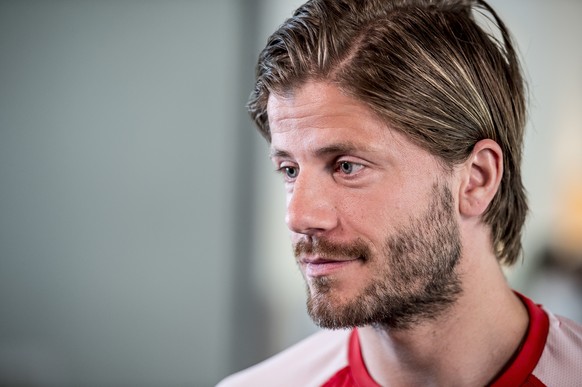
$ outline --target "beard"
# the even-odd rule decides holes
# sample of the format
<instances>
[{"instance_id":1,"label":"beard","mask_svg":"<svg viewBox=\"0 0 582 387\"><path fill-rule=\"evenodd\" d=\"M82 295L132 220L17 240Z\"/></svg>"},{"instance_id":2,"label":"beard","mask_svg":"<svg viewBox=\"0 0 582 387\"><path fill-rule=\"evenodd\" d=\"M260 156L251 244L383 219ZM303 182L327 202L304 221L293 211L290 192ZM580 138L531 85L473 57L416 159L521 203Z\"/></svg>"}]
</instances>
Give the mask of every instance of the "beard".
<instances>
[{"instance_id":1,"label":"beard","mask_svg":"<svg viewBox=\"0 0 582 387\"><path fill-rule=\"evenodd\" d=\"M294 245L295 257L311 253L329 257L339 256L359 258L363 265L375 265L372 275L363 289L355 296L348 299L343 298L334 292L335 277L329 276L306 278L308 299L307 304L308 313L316 324L322 328L339 329L368 325L394 329L406 329L424 321L435 319L455 303L462 291L460 278L456 270L461 254L461 245L458 225L453 214L453 197L448 187L434 183L431 202L424 214L417 218L411 218L408 223L386 238L383 250L374 257L369 245L359 239L347 244L338 244L322 239L303 240Z\"/></svg>"}]
</instances>

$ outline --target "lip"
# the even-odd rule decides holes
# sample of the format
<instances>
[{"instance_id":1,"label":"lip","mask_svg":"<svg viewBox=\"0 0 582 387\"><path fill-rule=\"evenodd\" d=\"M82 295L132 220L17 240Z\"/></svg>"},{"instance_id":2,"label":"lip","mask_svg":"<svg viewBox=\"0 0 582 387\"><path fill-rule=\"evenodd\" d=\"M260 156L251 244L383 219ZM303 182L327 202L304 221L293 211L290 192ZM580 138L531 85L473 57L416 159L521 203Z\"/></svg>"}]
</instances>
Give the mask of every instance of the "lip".
<instances>
[{"instance_id":1,"label":"lip","mask_svg":"<svg viewBox=\"0 0 582 387\"><path fill-rule=\"evenodd\" d=\"M324 259L318 258L316 259L302 259L301 262L305 269L305 275L312 277L320 277L324 276L329 275L350 265L357 263L361 261L359 258L337 259L338 260L330 259Z\"/></svg>"}]
</instances>

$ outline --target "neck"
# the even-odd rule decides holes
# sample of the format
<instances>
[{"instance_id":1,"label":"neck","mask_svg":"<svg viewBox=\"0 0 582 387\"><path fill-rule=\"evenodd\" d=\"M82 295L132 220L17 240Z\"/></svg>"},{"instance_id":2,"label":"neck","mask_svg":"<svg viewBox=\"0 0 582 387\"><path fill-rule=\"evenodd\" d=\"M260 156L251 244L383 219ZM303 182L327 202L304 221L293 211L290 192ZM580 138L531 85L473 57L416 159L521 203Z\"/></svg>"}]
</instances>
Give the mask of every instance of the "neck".
<instances>
[{"instance_id":1,"label":"neck","mask_svg":"<svg viewBox=\"0 0 582 387\"><path fill-rule=\"evenodd\" d=\"M483 259L470 262L465 261L460 268L463 281L463 292L457 301L439 319L424 322L404 330L391 330L368 326L359 330L363 357L371 376L383 386L416 386L445 385L450 386L485 385L491 382L511 359L519 346L527 330L528 322L527 310L518 298L509 287L495 259Z\"/></svg>"}]
</instances>

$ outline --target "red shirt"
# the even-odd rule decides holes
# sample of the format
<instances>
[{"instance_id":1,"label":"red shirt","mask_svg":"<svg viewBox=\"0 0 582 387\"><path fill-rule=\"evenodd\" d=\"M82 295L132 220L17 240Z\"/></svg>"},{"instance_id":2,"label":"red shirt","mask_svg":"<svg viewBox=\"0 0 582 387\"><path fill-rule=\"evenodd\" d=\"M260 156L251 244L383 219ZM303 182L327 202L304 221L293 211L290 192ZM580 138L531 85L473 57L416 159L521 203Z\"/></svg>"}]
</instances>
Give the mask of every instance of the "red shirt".
<instances>
[{"instance_id":1,"label":"red shirt","mask_svg":"<svg viewBox=\"0 0 582 387\"><path fill-rule=\"evenodd\" d=\"M544 385L533 373L533 372L544 349L549 329L549 318L543 310L529 299L522 297L530 315L530 322L523 346L515 359L503 374L492 383L490 387L499 387L530 386L535 387ZM322 386L326 387L380 387L368 373L361 354L358 332L355 328L351 334L349 344L349 364L334 375Z\"/></svg>"}]
</instances>

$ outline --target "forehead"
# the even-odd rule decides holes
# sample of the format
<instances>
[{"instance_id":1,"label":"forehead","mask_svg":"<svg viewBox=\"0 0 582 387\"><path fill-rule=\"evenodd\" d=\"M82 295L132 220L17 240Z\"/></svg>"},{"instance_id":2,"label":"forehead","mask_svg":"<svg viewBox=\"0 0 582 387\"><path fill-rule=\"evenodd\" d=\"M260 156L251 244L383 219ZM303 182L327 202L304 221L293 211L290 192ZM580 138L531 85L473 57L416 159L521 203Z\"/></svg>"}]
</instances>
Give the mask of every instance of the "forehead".
<instances>
[{"instance_id":1,"label":"forehead","mask_svg":"<svg viewBox=\"0 0 582 387\"><path fill-rule=\"evenodd\" d=\"M273 93L269 97L267 109L271 134L271 146L273 151L283 150L287 152L295 150L316 151L320 148L332 147L345 148L357 148L380 152L387 152L397 144L405 140L405 136L390 128L388 124L382 120L365 104L345 94L337 87L328 83L309 82L289 93L282 95Z\"/></svg>"},{"instance_id":2,"label":"forehead","mask_svg":"<svg viewBox=\"0 0 582 387\"><path fill-rule=\"evenodd\" d=\"M415 144L399 131L392 128L387 122L383 120L365 104L345 94L336 86L326 83L310 82L285 95L270 94L267 109L271 134L271 154L299 157L303 155L323 155L333 153L356 153L364 157L371 157L379 162L402 165L404 168L436 165L437 161L432 154Z\"/></svg>"},{"instance_id":3,"label":"forehead","mask_svg":"<svg viewBox=\"0 0 582 387\"><path fill-rule=\"evenodd\" d=\"M271 134L293 129L312 128L320 128L326 126L335 125L339 127L355 123L362 119L373 121L378 126L386 126L366 105L345 94L337 87L328 83L316 82L309 82L285 94L271 93L268 100L267 109Z\"/></svg>"},{"instance_id":4,"label":"forehead","mask_svg":"<svg viewBox=\"0 0 582 387\"><path fill-rule=\"evenodd\" d=\"M364 104L345 94L336 86L326 83L309 82L285 95L271 94L268 101L267 110L271 135L271 147L276 148L282 146L297 148L302 145L309 146L324 146L329 143L356 145L370 147L377 147L389 141L394 142L393 131L369 108Z\"/></svg>"}]
</instances>

